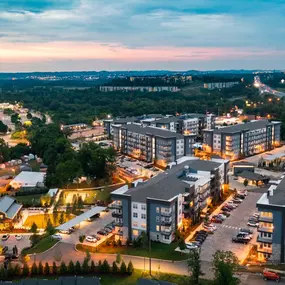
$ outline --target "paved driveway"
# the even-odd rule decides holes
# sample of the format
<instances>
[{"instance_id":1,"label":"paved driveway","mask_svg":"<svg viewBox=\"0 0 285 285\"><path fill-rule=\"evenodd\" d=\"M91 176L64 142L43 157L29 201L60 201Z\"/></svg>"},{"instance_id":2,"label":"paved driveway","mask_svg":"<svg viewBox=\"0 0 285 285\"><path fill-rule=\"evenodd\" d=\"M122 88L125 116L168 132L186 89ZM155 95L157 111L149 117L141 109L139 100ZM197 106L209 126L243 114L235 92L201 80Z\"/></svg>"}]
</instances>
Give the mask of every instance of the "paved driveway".
<instances>
[{"instance_id":1,"label":"paved driveway","mask_svg":"<svg viewBox=\"0 0 285 285\"><path fill-rule=\"evenodd\" d=\"M2 247L7 246L8 246L9 249L11 249L16 245L20 253L23 248L31 246L30 245L30 239L29 241L30 234L26 235L23 235L21 240L16 240L15 235L10 235L10 238L6 241L2 241L2 239L0 240L0 244ZM2 234L0 238L2 238L3 235Z\"/></svg>"},{"instance_id":2,"label":"paved driveway","mask_svg":"<svg viewBox=\"0 0 285 285\"><path fill-rule=\"evenodd\" d=\"M86 236L91 235L97 234L98 229L99 230L114 220L114 219L111 214L112 214L112 210L108 212L101 212L100 217L92 222L86 222L88 221L81 222L79 226L75 230L75 232L69 235L65 234L61 234L63 238L63 242L71 244L77 244L79 241L79 236L84 235Z\"/></svg>"},{"instance_id":3,"label":"paved driveway","mask_svg":"<svg viewBox=\"0 0 285 285\"><path fill-rule=\"evenodd\" d=\"M206 261L212 261L212 255L218 250L226 250L234 252L240 260L243 260L247 255L250 249L251 245L245 245L237 243L232 243L231 239L238 230L241 227L245 228L248 220L248 217L257 211L256 206L257 200L261 197L262 193L249 192L246 198L236 209L231 212L231 216L226 219L222 224L216 224L217 228L216 232L212 235L209 235L202 246L201 253L201 260ZM257 234L256 229L252 228L255 233L255 235L250 243L255 243Z\"/></svg>"}]
</instances>

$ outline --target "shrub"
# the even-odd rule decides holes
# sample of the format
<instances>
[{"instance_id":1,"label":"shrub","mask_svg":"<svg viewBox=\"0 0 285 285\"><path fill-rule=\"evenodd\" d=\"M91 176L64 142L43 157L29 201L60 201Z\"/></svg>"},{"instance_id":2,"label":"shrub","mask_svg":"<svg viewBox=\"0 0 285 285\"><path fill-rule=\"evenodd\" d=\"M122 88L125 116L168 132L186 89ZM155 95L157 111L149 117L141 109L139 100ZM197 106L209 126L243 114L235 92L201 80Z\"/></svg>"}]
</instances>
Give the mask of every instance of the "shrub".
<instances>
[{"instance_id":1,"label":"shrub","mask_svg":"<svg viewBox=\"0 0 285 285\"><path fill-rule=\"evenodd\" d=\"M106 246L110 246L111 244L110 240L108 239L106 242Z\"/></svg>"},{"instance_id":2,"label":"shrub","mask_svg":"<svg viewBox=\"0 0 285 285\"><path fill-rule=\"evenodd\" d=\"M35 262L34 262L31 268L31 275L37 275L38 273L38 268Z\"/></svg>"},{"instance_id":3,"label":"shrub","mask_svg":"<svg viewBox=\"0 0 285 285\"><path fill-rule=\"evenodd\" d=\"M85 258L82 265L82 273L87 274L90 272L90 268L88 264L88 260L89 259Z\"/></svg>"},{"instance_id":4,"label":"shrub","mask_svg":"<svg viewBox=\"0 0 285 285\"><path fill-rule=\"evenodd\" d=\"M119 239L117 243L118 243L118 246L122 246L122 241Z\"/></svg>"},{"instance_id":5,"label":"shrub","mask_svg":"<svg viewBox=\"0 0 285 285\"><path fill-rule=\"evenodd\" d=\"M116 247L117 245L117 243L115 239L112 241L112 246Z\"/></svg>"},{"instance_id":6,"label":"shrub","mask_svg":"<svg viewBox=\"0 0 285 285\"><path fill-rule=\"evenodd\" d=\"M123 261L120 268L120 273L122 274L126 274L127 272L127 268L125 262Z\"/></svg>"},{"instance_id":7,"label":"shrub","mask_svg":"<svg viewBox=\"0 0 285 285\"><path fill-rule=\"evenodd\" d=\"M7 270L6 274L7 272L7 277L11 277L10 278L15 276L15 270L11 262L10 264L9 262Z\"/></svg>"},{"instance_id":8,"label":"shrub","mask_svg":"<svg viewBox=\"0 0 285 285\"><path fill-rule=\"evenodd\" d=\"M96 272L96 267L94 261L93 260L91 261L90 270L93 274L94 273Z\"/></svg>"},{"instance_id":9,"label":"shrub","mask_svg":"<svg viewBox=\"0 0 285 285\"><path fill-rule=\"evenodd\" d=\"M19 264L16 264L14 268L14 275L18 277L22 275L22 272L21 268Z\"/></svg>"},{"instance_id":10,"label":"shrub","mask_svg":"<svg viewBox=\"0 0 285 285\"><path fill-rule=\"evenodd\" d=\"M77 261L75 265L75 272L76 274L80 274L81 272L81 265L79 261Z\"/></svg>"},{"instance_id":11,"label":"shrub","mask_svg":"<svg viewBox=\"0 0 285 285\"><path fill-rule=\"evenodd\" d=\"M52 271L53 275L56 275L58 273L58 269L55 261L53 262Z\"/></svg>"},{"instance_id":12,"label":"shrub","mask_svg":"<svg viewBox=\"0 0 285 285\"><path fill-rule=\"evenodd\" d=\"M38 269L38 273L39 275L43 275L43 266L41 262L39 262Z\"/></svg>"},{"instance_id":13,"label":"shrub","mask_svg":"<svg viewBox=\"0 0 285 285\"><path fill-rule=\"evenodd\" d=\"M128 274L131 275L132 275L132 274L134 270L134 269L133 265L131 261L129 261L127 269Z\"/></svg>"},{"instance_id":14,"label":"shrub","mask_svg":"<svg viewBox=\"0 0 285 285\"><path fill-rule=\"evenodd\" d=\"M116 262L114 260L112 267L112 272L116 274L117 272L118 274L118 267Z\"/></svg>"},{"instance_id":15,"label":"shrub","mask_svg":"<svg viewBox=\"0 0 285 285\"><path fill-rule=\"evenodd\" d=\"M69 263L68 268L68 273L70 274L74 274L75 272L75 267L73 262L72 259Z\"/></svg>"},{"instance_id":16,"label":"shrub","mask_svg":"<svg viewBox=\"0 0 285 285\"><path fill-rule=\"evenodd\" d=\"M23 269L22 272L22 276L26 277L29 276L30 272L29 268L27 264L28 263L24 263Z\"/></svg>"},{"instance_id":17,"label":"shrub","mask_svg":"<svg viewBox=\"0 0 285 285\"><path fill-rule=\"evenodd\" d=\"M59 272L62 276L63 275L67 273L67 267L64 261L62 261L60 265Z\"/></svg>"},{"instance_id":18,"label":"shrub","mask_svg":"<svg viewBox=\"0 0 285 285\"><path fill-rule=\"evenodd\" d=\"M79 242L82 243L84 242L86 236L84 235L80 235L79 238Z\"/></svg>"},{"instance_id":19,"label":"shrub","mask_svg":"<svg viewBox=\"0 0 285 285\"><path fill-rule=\"evenodd\" d=\"M45 264L44 271L44 275L49 275L50 273L50 267L47 261Z\"/></svg>"},{"instance_id":20,"label":"shrub","mask_svg":"<svg viewBox=\"0 0 285 285\"><path fill-rule=\"evenodd\" d=\"M119 264L122 262L122 258L120 253L119 252L116 256L116 263Z\"/></svg>"}]
</instances>

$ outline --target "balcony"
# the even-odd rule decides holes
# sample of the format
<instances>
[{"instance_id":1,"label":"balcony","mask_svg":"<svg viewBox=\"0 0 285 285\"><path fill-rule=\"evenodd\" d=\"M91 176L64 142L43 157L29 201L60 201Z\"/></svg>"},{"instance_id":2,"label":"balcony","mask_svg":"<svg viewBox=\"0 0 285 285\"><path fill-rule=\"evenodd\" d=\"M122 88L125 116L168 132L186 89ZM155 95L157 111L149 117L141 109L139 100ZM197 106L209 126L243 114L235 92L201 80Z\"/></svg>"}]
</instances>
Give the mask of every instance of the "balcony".
<instances>
[{"instance_id":1,"label":"balcony","mask_svg":"<svg viewBox=\"0 0 285 285\"><path fill-rule=\"evenodd\" d=\"M173 233L172 232L171 230L161 230L161 234L169 236Z\"/></svg>"},{"instance_id":2,"label":"balcony","mask_svg":"<svg viewBox=\"0 0 285 285\"><path fill-rule=\"evenodd\" d=\"M271 222L272 224L273 220L273 217L264 216L260 216L259 219L260 222Z\"/></svg>"},{"instance_id":3,"label":"balcony","mask_svg":"<svg viewBox=\"0 0 285 285\"><path fill-rule=\"evenodd\" d=\"M109 205L109 208L112 209L122 209L123 206L121 204L111 203L113 204Z\"/></svg>"},{"instance_id":4,"label":"balcony","mask_svg":"<svg viewBox=\"0 0 285 285\"><path fill-rule=\"evenodd\" d=\"M123 227L123 223L121 222L115 221L114 224L116 227Z\"/></svg>"},{"instance_id":5,"label":"balcony","mask_svg":"<svg viewBox=\"0 0 285 285\"><path fill-rule=\"evenodd\" d=\"M267 253L272 254L272 248L258 247L257 250L257 252Z\"/></svg>"},{"instance_id":6,"label":"balcony","mask_svg":"<svg viewBox=\"0 0 285 285\"><path fill-rule=\"evenodd\" d=\"M257 230L259 231L257 232L264 232L273 233L273 227L269 227L259 226Z\"/></svg>"},{"instance_id":7,"label":"balcony","mask_svg":"<svg viewBox=\"0 0 285 285\"><path fill-rule=\"evenodd\" d=\"M161 216L170 217L172 216L172 212L161 212Z\"/></svg>"},{"instance_id":8,"label":"balcony","mask_svg":"<svg viewBox=\"0 0 285 285\"><path fill-rule=\"evenodd\" d=\"M161 225L164 226L170 226L172 223L172 219L168 219L170 220L161 220Z\"/></svg>"},{"instance_id":9,"label":"balcony","mask_svg":"<svg viewBox=\"0 0 285 285\"><path fill-rule=\"evenodd\" d=\"M124 213L113 212L112 215L112 217L117 218L122 218L123 214Z\"/></svg>"},{"instance_id":10,"label":"balcony","mask_svg":"<svg viewBox=\"0 0 285 285\"><path fill-rule=\"evenodd\" d=\"M257 238L257 242L266 243L272 243L272 238L262 237L258 236Z\"/></svg>"}]
</instances>

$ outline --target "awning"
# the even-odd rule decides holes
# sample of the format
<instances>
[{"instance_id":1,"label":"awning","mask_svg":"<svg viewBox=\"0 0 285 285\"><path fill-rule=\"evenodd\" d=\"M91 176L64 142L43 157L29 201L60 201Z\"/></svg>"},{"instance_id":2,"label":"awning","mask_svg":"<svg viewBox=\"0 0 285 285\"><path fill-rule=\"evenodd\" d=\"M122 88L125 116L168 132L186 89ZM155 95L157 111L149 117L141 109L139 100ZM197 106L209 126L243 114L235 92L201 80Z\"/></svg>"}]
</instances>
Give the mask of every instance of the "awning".
<instances>
[{"instance_id":1,"label":"awning","mask_svg":"<svg viewBox=\"0 0 285 285\"><path fill-rule=\"evenodd\" d=\"M67 230L72 227L77 225L83 221L85 221L95 215L102 212L102 211L106 209L106 207L101 207L97 206L90 209L90 210L80 215L57 227L56 230Z\"/></svg>"}]
</instances>

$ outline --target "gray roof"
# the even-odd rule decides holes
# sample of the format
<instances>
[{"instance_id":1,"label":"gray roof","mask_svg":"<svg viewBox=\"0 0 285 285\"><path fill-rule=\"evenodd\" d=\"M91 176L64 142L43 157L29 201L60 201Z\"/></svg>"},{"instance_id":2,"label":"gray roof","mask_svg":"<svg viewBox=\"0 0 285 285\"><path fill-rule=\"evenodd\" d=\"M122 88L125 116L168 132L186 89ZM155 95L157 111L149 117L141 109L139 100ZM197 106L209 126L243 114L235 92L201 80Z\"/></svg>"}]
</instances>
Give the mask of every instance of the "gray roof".
<instances>
[{"instance_id":1,"label":"gray roof","mask_svg":"<svg viewBox=\"0 0 285 285\"><path fill-rule=\"evenodd\" d=\"M136 122L138 120L137 117L126 117L124 118L115 118L113 121L114 124L124 124L132 122Z\"/></svg>"},{"instance_id":2,"label":"gray roof","mask_svg":"<svg viewBox=\"0 0 285 285\"><path fill-rule=\"evenodd\" d=\"M162 118L154 121L153 123L158 123L162 124L173 123L171 122L177 123L179 120L179 118L175 117L165 117L167 118Z\"/></svg>"},{"instance_id":3,"label":"gray roof","mask_svg":"<svg viewBox=\"0 0 285 285\"><path fill-rule=\"evenodd\" d=\"M231 126L225 127L215 130L214 131L215 134L222 133L235 133L248 130L253 130L266 127L266 126L271 125L273 124L268 121L269 120L256 120L258 121L254 121L242 124L239 124Z\"/></svg>"},{"instance_id":4,"label":"gray roof","mask_svg":"<svg viewBox=\"0 0 285 285\"><path fill-rule=\"evenodd\" d=\"M270 204L274 204L284 206L285 204L285 178L283 178L276 188L277 189L273 190L273 196L269 196L269 202Z\"/></svg>"},{"instance_id":5,"label":"gray roof","mask_svg":"<svg viewBox=\"0 0 285 285\"><path fill-rule=\"evenodd\" d=\"M222 164L213 161L193 160L189 160L191 161L186 161L176 166L172 167L172 169L166 171L143 183L139 183L137 187L129 189L125 194L127 195L131 195L133 201L140 202L146 202L146 198L150 198L163 200L167 201L172 198L181 193L185 193L185 190L190 188L192 186L182 180L183 176L180 177L185 166L189 166L189 168L195 171L212 171Z\"/></svg>"},{"instance_id":6,"label":"gray roof","mask_svg":"<svg viewBox=\"0 0 285 285\"><path fill-rule=\"evenodd\" d=\"M1 212L5 214L7 218L12 219L13 219L22 207L23 206L17 203L16 204L16 200L8 196L5 196L0 199L0 212Z\"/></svg>"},{"instance_id":7,"label":"gray roof","mask_svg":"<svg viewBox=\"0 0 285 285\"><path fill-rule=\"evenodd\" d=\"M238 174L238 176L239 176L246 179L251 180L259 181L269 179L268 177L260 175L256 173L249 171L245 170Z\"/></svg>"},{"instance_id":8,"label":"gray roof","mask_svg":"<svg viewBox=\"0 0 285 285\"><path fill-rule=\"evenodd\" d=\"M237 161L239 162L235 162L234 161L233 166L254 166L256 165L252 163L247 161Z\"/></svg>"},{"instance_id":9,"label":"gray roof","mask_svg":"<svg viewBox=\"0 0 285 285\"><path fill-rule=\"evenodd\" d=\"M139 278L136 284L137 285L177 285L174 283L167 282L165 281L155 280L151 280L143 278Z\"/></svg>"},{"instance_id":10,"label":"gray roof","mask_svg":"<svg viewBox=\"0 0 285 285\"><path fill-rule=\"evenodd\" d=\"M171 131L159 128L153 127L148 126L146 127L136 124L129 124L121 128L123 128L126 129L131 132L146 135L148 134L151 135L166 138L172 138L183 139L184 137L183 135L172 132Z\"/></svg>"}]
</instances>

